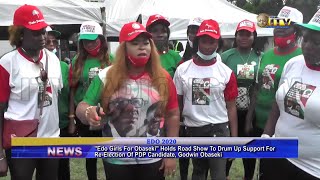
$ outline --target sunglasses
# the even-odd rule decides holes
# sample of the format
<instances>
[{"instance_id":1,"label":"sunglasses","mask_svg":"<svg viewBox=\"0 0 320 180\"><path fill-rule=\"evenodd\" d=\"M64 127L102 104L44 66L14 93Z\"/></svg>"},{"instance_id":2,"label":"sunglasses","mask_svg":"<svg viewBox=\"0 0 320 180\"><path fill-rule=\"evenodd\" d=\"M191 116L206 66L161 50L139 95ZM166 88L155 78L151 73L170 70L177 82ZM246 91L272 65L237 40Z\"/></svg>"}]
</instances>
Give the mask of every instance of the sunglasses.
<instances>
[{"instance_id":1,"label":"sunglasses","mask_svg":"<svg viewBox=\"0 0 320 180\"><path fill-rule=\"evenodd\" d=\"M55 45L56 45L58 44L58 40L53 40L50 39L46 40L46 45L50 45L51 43Z\"/></svg>"},{"instance_id":2,"label":"sunglasses","mask_svg":"<svg viewBox=\"0 0 320 180\"><path fill-rule=\"evenodd\" d=\"M148 101L144 101L142 98L134 98L130 99L124 99L111 101L109 104L109 108L111 109L116 108L120 108L120 109L124 108L128 105L130 104L134 106L136 108L140 108L144 105L148 103Z\"/></svg>"},{"instance_id":3,"label":"sunglasses","mask_svg":"<svg viewBox=\"0 0 320 180\"><path fill-rule=\"evenodd\" d=\"M46 71L45 71L43 67L43 63L41 62L39 62L40 72L40 79L44 82L46 82L48 80L48 76Z\"/></svg>"}]
</instances>

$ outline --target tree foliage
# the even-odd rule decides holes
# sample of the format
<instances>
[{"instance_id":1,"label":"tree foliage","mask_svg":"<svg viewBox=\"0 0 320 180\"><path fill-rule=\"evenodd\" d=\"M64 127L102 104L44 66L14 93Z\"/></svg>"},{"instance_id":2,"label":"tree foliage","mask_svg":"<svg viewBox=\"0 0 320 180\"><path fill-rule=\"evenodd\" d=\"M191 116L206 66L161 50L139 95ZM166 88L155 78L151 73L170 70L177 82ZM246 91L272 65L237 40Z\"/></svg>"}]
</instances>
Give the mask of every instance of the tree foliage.
<instances>
[{"instance_id":1,"label":"tree foliage","mask_svg":"<svg viewBox=\"0 0 320 180\"><path fill-rule=\"evenodd\" d=\"M281 0L261 0L258 6L256 7L255 12L257 14L262 13L266 13L272 16L274 16L278 15L279 12L283 6L283 1Z\"/></svg>"},{"instance_id":2,"label":"tree foliage","mask_svg":"<svg viewBox=\"0 0 320 180\"><path fill-rule=\"evenodd\" d=\"M297 9L303 13L303 18L305 23L309 22L309 21L313 16L317 10L317 9L320 4L320 0L287 0L286 3L287 6L293 7Z\"/></svg>"},{"instance_id":3,"label":"tree foliage","mask_svg":"<svg viewBox=\"0 0 320 180\"><path fill-rule=\"evenodd\" d=\"M245 6L247 2L246 0L237 0L236 2L236 6L241 7Z\"/></svg>"},{"instance_id":4,"label":"tree foliage","mask_svg":"<svg viewBox=\"0 0 320 180\"><path fill-rule=\"evenodd\" d=\"M255 7L253 6L254 5L248 2L241 8L249 12L255 12Z\"/></svg>"},{"instance_id":5,"label":"tree foliage","mask_svg":"<svg viewBox=\"0 0 320 180\"><path fill-rule=\"evenodd\" d=\"M248 0L250 1L242 0L235 0L235 4L239 7L249 12L257 14L262 13L267 13L267 14L276 16L284 5L289 6L297 9L302 12L302 13L304 17L304 22L308 22L310 20L317 10L317 9L320 4L320 0L286 0L284 4L282 0ZM231 2L233 1L231 0L227 0Z\"/></svg>"}]
</instances>

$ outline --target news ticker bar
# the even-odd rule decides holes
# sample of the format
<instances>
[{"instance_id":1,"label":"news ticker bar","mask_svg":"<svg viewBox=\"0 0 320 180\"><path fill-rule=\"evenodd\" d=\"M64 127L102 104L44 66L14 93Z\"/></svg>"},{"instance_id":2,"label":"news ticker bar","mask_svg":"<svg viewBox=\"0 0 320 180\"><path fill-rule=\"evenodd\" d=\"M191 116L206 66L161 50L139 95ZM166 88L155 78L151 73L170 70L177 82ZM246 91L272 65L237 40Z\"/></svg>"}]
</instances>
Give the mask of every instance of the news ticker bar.
<instances>
[{"instance_id":1,"label":"news ticker bar","mask_svg":"<svg viewBox=\"0 0 320 180\"><path fill-rule=\"evenodd\" d=\"M15 158L188 158L274 158L298 158L298 138L237 138L203 137L195 138L190 138L12 138L12 157Z\"/></svg>"},{"instance_id":2,"label":"news ticker bar","mask_svg":"<svg viewBox=\"0 0 320 180\"><path fill-rule=\"evenodd\" d=\"M294 137L292 138L267 138L245 137L120 137L116 138L102 137L97 138L95 137L74 137L52 138L43 138L21 137L13 137L12 140L12 146L46 146L55 145L84 145L107 144L112 144L143 145L186 145L184 144L193 145L244 145L256 140L274 141L277 140L281 141L285 140L294 141L298 141L298 139Z\"/></svg>"}]
</instances>

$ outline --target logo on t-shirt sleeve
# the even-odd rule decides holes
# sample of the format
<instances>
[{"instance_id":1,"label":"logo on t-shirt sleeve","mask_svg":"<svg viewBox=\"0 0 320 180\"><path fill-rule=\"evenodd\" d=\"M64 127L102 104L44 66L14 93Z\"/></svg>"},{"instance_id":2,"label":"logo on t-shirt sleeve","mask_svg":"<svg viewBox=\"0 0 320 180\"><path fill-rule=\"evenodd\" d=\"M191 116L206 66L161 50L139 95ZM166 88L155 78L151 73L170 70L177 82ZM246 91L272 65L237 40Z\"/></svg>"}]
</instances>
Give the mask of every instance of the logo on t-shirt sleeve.
<instances>
[{"instance_id":1,"label":"logo on t-shirt sleeve","mask_svg":"<svg viewBox=\"0 0 320 180\"><path fill-rule=\"evenodd\" d=\"M192 105L209 105L210 103L210 78L193 78L192 81Z\"/></svg>"},{"instance_id":2,"label":"logo on t-shirt sleeve","mask_svg":"<svg viewBox=\"0 0 320 180\"><path fill-rule=\"evenodd\" d=\"M285 112L289 113L290 114L299 118L304 119L304 110L307 102L310 97L313 93L316 88L315 86L310 85L301 83L301 82L296 81L291 87L287 93L285 97L284 102Z\"/></svg>"}]
</instances>

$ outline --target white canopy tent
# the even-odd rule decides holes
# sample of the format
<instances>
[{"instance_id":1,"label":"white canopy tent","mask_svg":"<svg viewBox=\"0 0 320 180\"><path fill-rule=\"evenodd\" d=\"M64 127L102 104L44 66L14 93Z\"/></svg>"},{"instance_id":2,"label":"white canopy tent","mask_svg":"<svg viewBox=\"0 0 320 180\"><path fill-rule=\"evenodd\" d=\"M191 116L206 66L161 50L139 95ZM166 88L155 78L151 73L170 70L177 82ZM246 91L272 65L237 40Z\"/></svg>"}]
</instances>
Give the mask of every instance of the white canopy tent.
<instances>
[{"instance_id":1,"label":"white canopy tent","mask_svg":"<svg viewBox=\"0 0 320 180\"><path fill-rule=\"evenodd\" d=\"M136 20L141 13L142 17L143 23L145 25L149 16L155 14L160 14L166 17L170 22L171 35L170 39L186 39L186 30L189 20L198 17L205 19L215 19L220 25L222 36L225 38L229 38L233 37L238 23L242 20L247 19L256 22L256 15L239 8L225 0L106 0L104 4L106 11L107 36L118 36L121 28L124 24ZM257 27L258 36L273 36L273 29L261 28Z\"/></svg>"},{"instance_id":2,"label":"white canopy tent","mask_svg":"<svg viewBox=\"0 0 320 180\"><path fill-rule=\"evenodd\" d=\"M80 24L85 21L94 20L100 23L103 23L103 19L101 13L100 7L94 4L87 2L83 0L0 0L0 26L7 26L12 25L14 13L16 9L22 5L27 4L36 6L43 12L45 20L49 24L57 24L61 25L70 24Z\"/></svg>"},{"instance_id":3,"label":"white canopy tent","mask_svg":"<svg viewBox=\"0 0 320 180\"><path fill-rule=\"evenodd\" d=\"M104 23L105 16L103 16L103 11L100 6L95 3L90 3L83 0L0 0L0 30L1 34L0 36L3 40L0 40L0 56L6 52L10 51L13 47L10 46L7 40L4 40L3 38L6 37L7 29L6 27L12 25L13 21L14 13L16 9L25 4L33 5L38 7L44 15L45 21L50 25L60 25L65 26L62 28L66 28L75 27L72 25L79 25L86 21L93 20L98 22L102 24Z\"/></svg>"}]
</instances>

